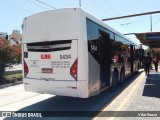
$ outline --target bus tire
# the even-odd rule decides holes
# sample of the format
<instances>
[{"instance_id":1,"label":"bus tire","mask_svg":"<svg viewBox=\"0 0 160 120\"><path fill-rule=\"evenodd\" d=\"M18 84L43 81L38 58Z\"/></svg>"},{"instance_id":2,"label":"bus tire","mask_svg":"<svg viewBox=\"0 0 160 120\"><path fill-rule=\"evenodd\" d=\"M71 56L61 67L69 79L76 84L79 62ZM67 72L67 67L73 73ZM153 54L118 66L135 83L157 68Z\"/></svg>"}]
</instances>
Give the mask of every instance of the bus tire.
<instances>
[{"instance_id":1,"label":"bus tire","mask_svg":"<svg viewBox=\"0 0 160 120\"><path fill-rule=\"evenodd\" d=\"M116 71L114 71L112 77L112 82L111 91L114 92L116 90L118 81L118 75Z\"/></svg>"},{"instance_id":2,"label":"bus tire","mask_svg":"<svg viewBox=\"0 0 160 120\"><path fill-rule=\"evenodd\" d=\"M123 69L122 68L120 75L120 82L119 82L121 86L124 84L125 78L125 73Z\"/></svg>"}]
</instances>

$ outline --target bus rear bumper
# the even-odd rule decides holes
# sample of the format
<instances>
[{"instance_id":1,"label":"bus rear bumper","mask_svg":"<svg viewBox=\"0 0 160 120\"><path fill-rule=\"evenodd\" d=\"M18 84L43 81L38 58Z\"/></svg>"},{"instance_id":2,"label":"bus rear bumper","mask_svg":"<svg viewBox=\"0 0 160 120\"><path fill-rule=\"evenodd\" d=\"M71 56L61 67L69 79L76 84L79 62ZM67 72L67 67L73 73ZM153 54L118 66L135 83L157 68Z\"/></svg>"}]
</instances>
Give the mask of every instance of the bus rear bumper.
<instances>
[{"instance_id":1,"label":"bus rear bumper","mask_svg":"<svg viewBox=\"0 0 160 120\"><path fill-rule=\"evenodd\" d=\"M81 87L85 87L80 85L85 85L84 81L79 82L75 81L62 80L54 81L50 81L42 80L27 78L23 78L23 83L26 91L36 92L39 93L43 93L56 95L65 96L75 97L86 98L88 97L88 92L84 91L84 88ZM77 84L78 82L78 86Z\"/></svg>"}]
</instances>

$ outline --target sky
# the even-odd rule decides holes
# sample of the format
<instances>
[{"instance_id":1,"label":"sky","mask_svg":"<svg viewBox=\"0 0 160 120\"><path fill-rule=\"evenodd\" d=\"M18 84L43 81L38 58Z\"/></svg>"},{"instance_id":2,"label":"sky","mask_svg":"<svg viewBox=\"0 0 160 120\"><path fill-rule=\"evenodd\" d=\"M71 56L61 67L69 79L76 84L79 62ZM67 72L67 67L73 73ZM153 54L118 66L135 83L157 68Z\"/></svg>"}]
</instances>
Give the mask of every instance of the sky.
<instances>
[{"instance_id":1,"label":"sky","mask_svg":"<svg viewBox=\"0 0 160 120\"><path fill-rule=\"evenodd\" d=\"M38 0L0 0L0 32L7 32L7 34L11 34L13 29L14 30L21 30L21 26L24 18L31 15L45 11L64 8L79 7L79 0L39 0L42 2L46 3L47 5L41 4L43 3L38 2ZM99 19L109 18L127 15L143 13L147 12L160 11L160 0L81 0L81 8L90 13ZM150 32L151 30L151 19L150 15L146 15L144 16L134 17L109 21L105 21L106 24L123 34L132 33ZM152 14L152 31L155 32L159 32L160 30L160 13L156 14ZM140 44L139 42L134 35L128 35L126 36L130 38L137 43Z\"/></svg>"}]
</instances>

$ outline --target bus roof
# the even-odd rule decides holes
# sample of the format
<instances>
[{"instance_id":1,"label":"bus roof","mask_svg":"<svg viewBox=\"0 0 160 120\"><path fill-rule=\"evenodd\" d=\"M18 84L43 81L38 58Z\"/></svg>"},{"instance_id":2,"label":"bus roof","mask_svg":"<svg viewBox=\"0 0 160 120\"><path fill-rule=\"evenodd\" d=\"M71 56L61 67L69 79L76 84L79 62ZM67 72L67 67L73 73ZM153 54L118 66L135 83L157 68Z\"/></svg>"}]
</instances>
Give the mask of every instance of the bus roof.
<instances>
[{"instance_id":1,"label":"bus roof","mask_svg":"<svg viewBox=\"0 0 160 120\"><path fill-rule=\"evenodd\" d=\"M112 32L125 39L129 42L133 44L138 45L131 40L119 32L113 28L109 26L105 23L97 18L93 15L91 13L87 12L81 8L77 7L78 8L66 8L58 9L47 11L46 11L32 15L25 18L23 19L25 20L29 18L32 18L34 15L34 17L37 16L44 14L46 14L47 12L47 14L58 11L65 11L63 12L67 11L71 11L69 10L73 11L72 10L81 12L84 17L88 18L93 21L107 29Z\"/></svg>"},{"instance_id":2,"label":"bus roof","mask_svg":"<svg viewBox=\"0 0 160 120\"><path fill-rule=\"evenodd\" d=\"M135 43L130 39L119 32L113 28L109 26L105 23L99 19L95 17L95 16L88 12L87 12L80 8L77 9L80 9L86 13L86 17L87 17L100 25L104 27L110 31L125 39L133 44L138 45Z\"/></svg>"}]
</instances>

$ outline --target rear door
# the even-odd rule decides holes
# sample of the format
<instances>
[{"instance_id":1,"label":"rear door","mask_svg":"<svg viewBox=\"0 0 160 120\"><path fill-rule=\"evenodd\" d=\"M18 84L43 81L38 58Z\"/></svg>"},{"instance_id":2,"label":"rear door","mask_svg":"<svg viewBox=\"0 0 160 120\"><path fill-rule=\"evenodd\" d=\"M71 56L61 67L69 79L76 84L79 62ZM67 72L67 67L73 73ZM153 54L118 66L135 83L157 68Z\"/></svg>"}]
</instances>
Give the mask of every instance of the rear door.
<instances>
[{"instance_id":1,"label":"rear door","mask_svg":"<svg viewBox=\"0 0 160 120\"><path fill-rule=\"evenodd\" d=\"M35 79L54 80L77 80L77 64L78 60L77 56L77 40L62 40L58 41L50 41L42 42L28 43L24 44L24 72L26 77Z\"/></svg>"},{"instance_id":2,"label":"rear door","mask_svg":"<svg viewBox=\"0 0 160 120\"><path fill-rule=\"evenodd\" d=\"M131 58L130 62L131 66L131 73L133 73L134 69L134 60L133 56L134 58L133 53L133 45L130 45L130 54Z\"/></svg>"},{"instance_id":3,"label":"rear door","mask_svg":"<svg viewBox=\"0 0 160 120\"><path fill-rule=\"evenodd\" d=\"M111 62L111 43L110 38L108 33L101 31L99 31L100 35L100 72L101 88L102 88L110 85L110 78Z\"/></svg>"}]
</instances>

